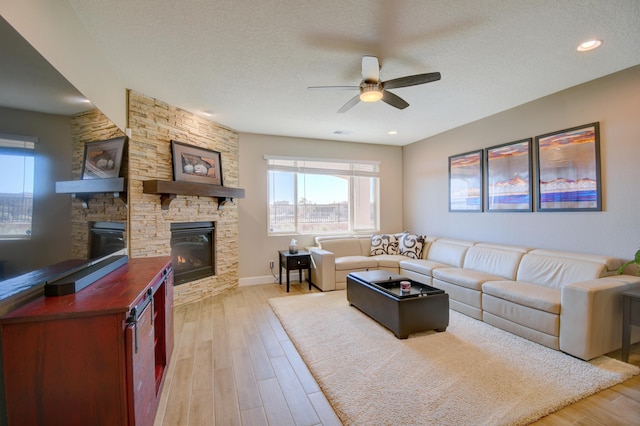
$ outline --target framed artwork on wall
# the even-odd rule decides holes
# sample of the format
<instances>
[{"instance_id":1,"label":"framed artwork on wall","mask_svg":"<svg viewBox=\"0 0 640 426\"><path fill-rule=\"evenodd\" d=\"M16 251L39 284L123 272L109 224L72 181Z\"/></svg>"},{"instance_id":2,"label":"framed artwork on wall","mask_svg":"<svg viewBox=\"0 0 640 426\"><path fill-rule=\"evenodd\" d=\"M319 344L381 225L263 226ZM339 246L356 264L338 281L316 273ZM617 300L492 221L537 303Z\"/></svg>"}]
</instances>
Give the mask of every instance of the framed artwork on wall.
<instances>
[{"instance_id":1,"label":"framed artwork on wall","mask_svg":"<svg viewBox=\"0 0 640 426\"><path fill-rule=\"evenodd\" d=\"M185 144L177 141L171 140L172 155L173 161L174 180L179 181L186 181L211 184L219 185L223 186L221 160L221 152L210 150Z\"/></svg>"},{"instance_id":2,"label":"framed artwork on wall","mask_svg":"<svg viewBox=\"0 0 640 426\"><path fill-rule=\"evenodd\" d=\"M479 212L483 211L482 182L483 154L483 150L479 150L449 157L449 211L454 212L458 211Z\"/></svg>"},{"instance_id":3,"label":"framed artwork on wall","mask_svg":"<svg viewBox=\"0 0 640 426\"><path fill-rule=\"evenodd\" d=\"M82 179L90 179L115 178L119 177L124 148L126 137L118 137L102 141L89 142L85 144L85 148L82 171Z\"/></svg>"},{"instance_id":4,"label":"framed artwork on wall","mask_svg":"<svg viewBox=\"0 0 640 426\"><path fill-rule=\"evenodd\" d=\"M532 167L531 154L532 138L521 140L491 147L485 149L486 175L486 207L488 212L531 212L533 207L532 196L532 182L531 171Z\"/></svg>"},{"instance_id":5,"label":"framed artwork on wall","mask_svg":"<svg viewBox=\"0 0 640 426\"><path fill-rule=\"evenodd\" d=\"M537 211L602 211L600 159L599 122L588 124L542 135L535 137L537 165Z\"/></svg>"}]
</instances>

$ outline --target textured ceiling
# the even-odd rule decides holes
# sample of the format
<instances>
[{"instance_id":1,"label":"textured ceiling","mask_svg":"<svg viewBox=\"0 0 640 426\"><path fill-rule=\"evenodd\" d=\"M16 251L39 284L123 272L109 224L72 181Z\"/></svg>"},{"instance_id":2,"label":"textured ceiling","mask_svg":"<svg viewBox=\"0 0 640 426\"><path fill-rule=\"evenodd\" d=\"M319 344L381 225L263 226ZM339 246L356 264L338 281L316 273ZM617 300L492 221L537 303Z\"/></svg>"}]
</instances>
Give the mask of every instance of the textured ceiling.
<instances>
[{"instance_id":1,"label":"textured ceiling","mask_svg":"<svg viewBox=\"0 0 640 426\"><path fill-rule=\"evenodd\" d=\"M338 0L315 1L183 0L69 0L87 31L127 87L192 112L212 111L212 120L242 132L402 145L419 140L590 80L640 64L640 0L481 0L453 1L397 0L392 1ZM439 70L443 79L434 83L392 90L411 104L403 111L383 103L359 104L345 114L336 111L357 92L306 90L309 85L357 85L360 81L360 67L362 55L379 56L382 80ZM600 49L585 54L575 51L580 42L594 37L605 41ZM387 135L388 130L397 130L397 136Z\"/></svg>"}]
</instances>

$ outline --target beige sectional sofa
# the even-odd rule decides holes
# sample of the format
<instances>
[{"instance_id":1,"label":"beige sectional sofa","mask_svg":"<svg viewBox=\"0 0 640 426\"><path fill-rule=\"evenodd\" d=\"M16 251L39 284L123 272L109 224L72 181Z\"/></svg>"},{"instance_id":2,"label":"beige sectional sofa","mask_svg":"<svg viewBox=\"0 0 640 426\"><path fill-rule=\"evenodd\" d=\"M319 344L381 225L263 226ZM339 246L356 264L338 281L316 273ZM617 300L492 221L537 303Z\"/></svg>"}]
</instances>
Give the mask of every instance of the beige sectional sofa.
<instances>
[{"instance_id":1,"label":"beige sectional sofa","mask_svg":"<svg viewBox=\"0 0 640 426\"><path fill-rule=\"evenodd\" d=\"M371 249L372 236L316 237L317 247L310 248L312 259L312 281L322 291L345 289L347 273L371 269L388 270L446 291L449 295L450 308L467 315L546 346L588 360L621 347L621 293L640 286L640 277L631 275L615 275L622 261L613 257L432 237L421 239L423 249L418 257L413 253L397 254L391 246L386 254ZM402 245L402 234L390 234ZM640 341L640 333L635 333L633 341Z\"/></svg>"}]
</instances>

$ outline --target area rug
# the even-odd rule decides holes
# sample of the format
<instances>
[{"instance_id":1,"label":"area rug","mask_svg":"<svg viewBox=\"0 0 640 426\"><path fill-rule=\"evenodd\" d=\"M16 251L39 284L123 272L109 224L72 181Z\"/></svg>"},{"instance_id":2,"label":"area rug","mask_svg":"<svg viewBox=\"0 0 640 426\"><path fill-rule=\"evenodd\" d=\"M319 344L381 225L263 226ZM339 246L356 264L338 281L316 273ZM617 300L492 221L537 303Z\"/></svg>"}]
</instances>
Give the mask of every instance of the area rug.
<instances>
[{"instance_id":1,"label":"area rug","mask_svg":"<svg viewBox=\"0 0 640 426\"><path fill-rule=\"evenodd\" d=\"M640 368L606 357L586 362L526 340L451 310L450 325L444 333L428 332L412 335L406 340L397 339L391 332L347 303L345 290L269 299L270 305L338 415L345 425L520 425L527 424L585 397L621 382L639 373Z\"/></svg>"}]
</instances>

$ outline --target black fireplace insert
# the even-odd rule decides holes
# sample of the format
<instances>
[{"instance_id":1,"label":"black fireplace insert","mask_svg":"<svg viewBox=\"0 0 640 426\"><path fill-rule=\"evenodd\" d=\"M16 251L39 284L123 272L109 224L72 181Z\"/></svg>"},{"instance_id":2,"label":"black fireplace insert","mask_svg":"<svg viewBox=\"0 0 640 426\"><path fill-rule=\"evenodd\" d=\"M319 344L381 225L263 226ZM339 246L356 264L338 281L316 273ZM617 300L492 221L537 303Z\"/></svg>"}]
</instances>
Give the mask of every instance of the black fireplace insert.
<instances>
[{"instance_id":1,"label":"black fireplace insert","mask_svg":"<svg viewBox=\"0 0 640 426\"><path fill-rule=\"evenodd\" d=\"M125 235L126 224L122 222L91 222L89 228L89 259L95 259L103 257L118 251L122 249L126 248Z\"/></svg>"},{"instance_id":2,"label":"black fireplace insert","mask_svg":"<svg viewBox=\"0 0 640 426\"><path fill-rule=\"evenodd\" d=\"M186 223L171 223L171 254L173 259L174 275L174 285L182 284L202 278L215 275L215 222L190 222Z\"/></svg>"}]
</instances>

